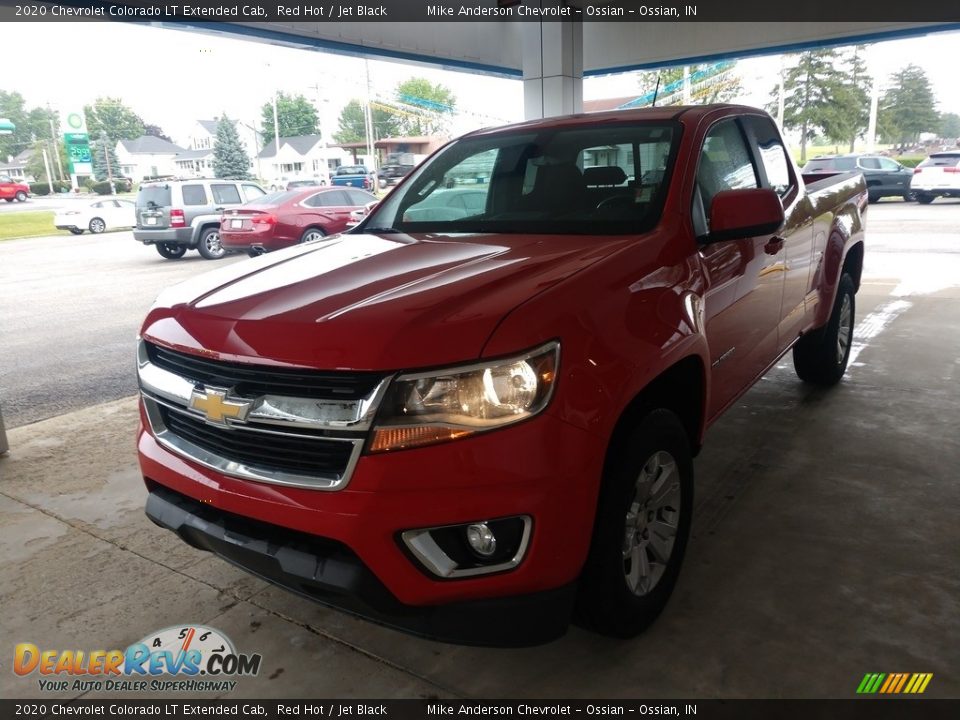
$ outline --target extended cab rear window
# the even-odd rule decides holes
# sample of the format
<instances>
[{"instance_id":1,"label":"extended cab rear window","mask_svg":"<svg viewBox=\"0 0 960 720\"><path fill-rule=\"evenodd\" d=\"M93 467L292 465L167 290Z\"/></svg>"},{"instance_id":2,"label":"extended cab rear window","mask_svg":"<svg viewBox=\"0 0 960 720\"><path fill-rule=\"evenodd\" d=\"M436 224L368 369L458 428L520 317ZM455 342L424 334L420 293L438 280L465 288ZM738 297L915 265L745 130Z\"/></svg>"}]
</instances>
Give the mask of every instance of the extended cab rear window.
<instances>
[{"instance_id":1,"label":"extended cab rear window","mask_svg":"<svg viewBox=\"0 0 960 720\"><path fill-rule=\"evenodd\" d=\"M583 234L597 235L638 233L651 229L659 220L673 168L680 131L679 125L669 121L624 124L569 126L532 131L525 129L464 138L451 144L418 168L407 182L383 201L366 222L363 229L391 228L404 232L477 232Z\"/></svg>"}]
</instances>

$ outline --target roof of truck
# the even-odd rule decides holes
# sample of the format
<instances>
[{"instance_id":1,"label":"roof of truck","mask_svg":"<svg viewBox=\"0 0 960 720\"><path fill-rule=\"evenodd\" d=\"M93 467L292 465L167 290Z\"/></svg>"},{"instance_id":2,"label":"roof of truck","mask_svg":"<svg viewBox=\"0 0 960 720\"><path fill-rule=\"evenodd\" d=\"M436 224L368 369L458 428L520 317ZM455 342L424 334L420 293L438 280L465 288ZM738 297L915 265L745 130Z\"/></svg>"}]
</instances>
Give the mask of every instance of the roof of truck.
<instances>
[{"instance_id":1,"label":"roof of truck","mask_svg":"<svg viewBox=\"0 0 960 720\"><path fill-rule=\"evenodd\" d=\"M503 126L483 128L467 135L474 136L510 130L535 130L584 124L595 124L607 122L630 121L667 121L680 119L694 124L705 115L720 110L737 110L746 113L765 113L765 111L749 106L730 104L687 105L678 105L633 109L619 109L603 112L582 113L531 120Z\"/></svg>"}]
</instances>

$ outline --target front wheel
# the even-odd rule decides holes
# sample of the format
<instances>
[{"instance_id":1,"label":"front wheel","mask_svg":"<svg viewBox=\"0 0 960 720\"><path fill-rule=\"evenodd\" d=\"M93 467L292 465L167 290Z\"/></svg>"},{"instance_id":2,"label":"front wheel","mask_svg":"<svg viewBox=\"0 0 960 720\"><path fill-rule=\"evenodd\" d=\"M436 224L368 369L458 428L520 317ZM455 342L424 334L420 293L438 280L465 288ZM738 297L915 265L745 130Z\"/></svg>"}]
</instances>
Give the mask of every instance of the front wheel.
<instances>
[{"instance_id":1,"label":"front wheel","mask_svg":"<svg viewBox=\"0 0 960 720\"><path fill-rule=\"evenodd\" d=\"M826 326L801 338L793 348L793 360L796 373L804 382L824 386L831 386L839 382L846 370L852 346L855 311L855 286L849 274L843 274L838 285L837 294L831 314Z\"/></svg>"},{"instance_id":2,"label":"front wheel","mask_svg":"<svg viewBox=\"0 0 960 720\"><path fill-rule=\"evenodd\" d=\"M91 219L89 223L89 229L91 233L95 234L99 234L103 233L106 229L106 224L104 220L98 217L96 217Z\"/></svg>"},{"instance_id":3,"label":"front wheel","mask_svg":"<svg viewBox=\"0 0 960 720\"><path fill-rule=\"evenodd\" d=\"M218 228L208 228L202 232L199 243L198 250L201 256L209 260L213 260L222 258L227 253L221 242L220 233Z\"/></svg>"},{"instance_id":4,"label":"front wheel","mask_svg":"<svg viewBox=\"0 0 960 720\"><path fill-rule=\"evenodd\" d=\"M919 192L915 194L916 201L921 204L928 204L932 203L935 198L933 194Z\"/></svg>"},{"instance_id":5,"label":"front wheel","mask_svg":"<svg viewBox=\"0 0 960 720\"><path fill-rule=\"evenodd\" d=\"M18 191L15 196L16 201L19 202L25 202L27 199L27 194L23 191Z\"/></svg>"},{"instance_id":6,"label":"front wheel","mask_svg":"<svg viewBox=\"0 0 960 720\"><path fill-rule=\"evenodd\" d=\"M174 260L182 258L185 254L187 249L185 245L183 245L172 243L158 243L154 245L159 254L166 259Z\"/></svg>"},{"instance_id":7,"label":"front wheel","mask_svg":"<svg viewBox=\"0 0 960 720\"><path fill-rule=\"evenodd\" d=\"M693 466L689 440L679 417L667 409L657 409L648 413L611 451L601 489L590 552L580 582L577 601L577 613L580 621L600 633L623 638L635 636L649 626L665 607L678 577L690 531L693 494Z\"/></svg>"}]
</instances>

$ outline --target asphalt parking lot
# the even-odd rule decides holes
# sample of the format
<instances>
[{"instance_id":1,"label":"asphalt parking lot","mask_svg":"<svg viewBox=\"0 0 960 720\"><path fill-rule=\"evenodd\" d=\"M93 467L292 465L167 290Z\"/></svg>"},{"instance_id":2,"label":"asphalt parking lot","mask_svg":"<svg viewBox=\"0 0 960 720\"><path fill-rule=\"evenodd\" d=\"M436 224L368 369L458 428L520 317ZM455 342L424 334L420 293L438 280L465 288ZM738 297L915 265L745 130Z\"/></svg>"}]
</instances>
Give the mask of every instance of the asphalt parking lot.
<instances>
[{"instance_id":1,"label":"asphalt parking lot","mask_svg":"<svg viewBox=\"0 0 960 720\"><path fill-rule=\"evenodd\" d=\"M696 465L697 487L693 535L676 593L663 616L645 635L628 642L605 639L575 628L552 645L516 650L459 647L417 639L320 607L248 576L156 529L143 515L144 492L132 447L136 416L132 359L136 326L160 287L217 265L198 258L169 263L121 233L95 237L35 239L0 243L0 317L4 318L4 343L0 344L0 404L7 419L12 452L0 461L0 593L5 638L52 648L122 648L163 627L199 622L223 630L242 651L262 653L265 665L256 678L244 678L229 697L411 697L604 698L631 697L851 697L865 672L933 672L927 697L960 696L960 525L955 521L960 492L955 475L960 462L960 202L940 201L928 206L887 201L870 207L864 282L858 297L854 355L846 380L828 393L801 385L786 358L712 428ZM0 697L36 697L37 681L2 671Z\"/></svg>"}]
</instances>

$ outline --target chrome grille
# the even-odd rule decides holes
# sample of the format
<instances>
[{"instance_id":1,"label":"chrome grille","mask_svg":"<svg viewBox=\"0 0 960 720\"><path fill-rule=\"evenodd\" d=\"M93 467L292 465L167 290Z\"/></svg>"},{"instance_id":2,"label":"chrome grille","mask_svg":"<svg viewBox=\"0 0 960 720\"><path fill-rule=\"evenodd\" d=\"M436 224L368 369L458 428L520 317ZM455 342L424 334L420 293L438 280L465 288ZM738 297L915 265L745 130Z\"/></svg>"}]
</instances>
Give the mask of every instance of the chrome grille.
<instances>
[{"instance_id":1,"label":"chrome grille","mask_svg":"<svg viewBox=\"0 0 960 720\"><path fill-rule=\"evenodd\" d=\"M161 445L184 457L228 475L256 481L337 491L347 484L361 452L365 437L390 378L369 373L331 373L230 363L191 356L141 341L138 351L138 368L142 399L153 434ZM196 402L199 393L209 392L250 406L241 417L217 417Z\"/></svg>"},{"instance_id":2,"label":"chrome grille","mask_svg":"<svg viewBox=\"0 0 960 720\"><path fill-rule=\"evenodd\" d=\"M222 361L172 350L146 341L145 346L150 363L196 382L234 388L237 394L247 397L262 395L273 395L336 400L357 400L368 396L383 379L383 374L367 373L326 372Z\"/></svg>"}]
</instances>

